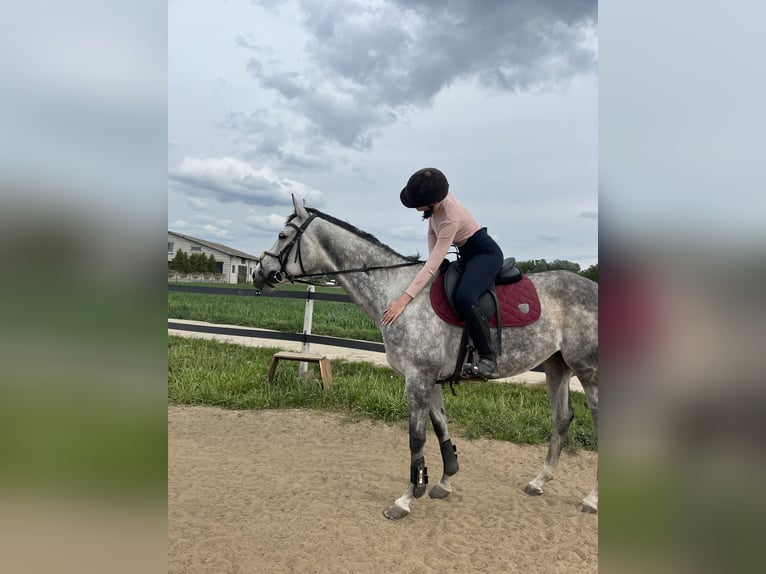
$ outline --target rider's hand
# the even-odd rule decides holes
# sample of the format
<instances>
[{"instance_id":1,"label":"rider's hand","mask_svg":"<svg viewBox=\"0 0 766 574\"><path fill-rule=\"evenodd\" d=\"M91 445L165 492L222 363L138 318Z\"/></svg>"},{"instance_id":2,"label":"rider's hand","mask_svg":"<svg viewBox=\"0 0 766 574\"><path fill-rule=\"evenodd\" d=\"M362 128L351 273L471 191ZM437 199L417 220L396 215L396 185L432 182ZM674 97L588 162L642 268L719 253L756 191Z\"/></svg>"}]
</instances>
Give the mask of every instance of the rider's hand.
<instances>
[{"instance_id":1,"label":"rider's hand","mask_svg":"<svg viewBox=\"0 0 766 574\"><path fill-rule=\"evenodd\" d=\"M406 306L413 298L407 293L403 293L400 297L389 305L384 311L383 317L381 321L382 325L389 325L395 321L401 314L404 310Z\"/></svg>"}]
</instances>

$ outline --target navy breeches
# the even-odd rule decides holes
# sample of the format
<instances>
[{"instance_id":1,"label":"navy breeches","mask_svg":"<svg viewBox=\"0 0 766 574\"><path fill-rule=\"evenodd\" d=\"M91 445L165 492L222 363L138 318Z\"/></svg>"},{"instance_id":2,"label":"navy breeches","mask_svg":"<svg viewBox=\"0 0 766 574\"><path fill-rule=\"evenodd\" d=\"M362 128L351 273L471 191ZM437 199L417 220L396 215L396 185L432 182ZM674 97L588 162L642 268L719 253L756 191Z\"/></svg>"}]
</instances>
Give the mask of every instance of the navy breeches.
<instances>
[{"instance_id":1,"label":"navy breeches","mask_svg":"<svg viewBox=\"0 0 766 574\"><path fill-rule=\"evenodd\" d=\"M455 303L458 310L463 317L477 303L479 298L492 284L503 263L504 257L501 249L497 244L488 234L485 228L480 228L463 246L458 248L460 256L466 265L455 294Z\"/></svg>"}]
</instances>

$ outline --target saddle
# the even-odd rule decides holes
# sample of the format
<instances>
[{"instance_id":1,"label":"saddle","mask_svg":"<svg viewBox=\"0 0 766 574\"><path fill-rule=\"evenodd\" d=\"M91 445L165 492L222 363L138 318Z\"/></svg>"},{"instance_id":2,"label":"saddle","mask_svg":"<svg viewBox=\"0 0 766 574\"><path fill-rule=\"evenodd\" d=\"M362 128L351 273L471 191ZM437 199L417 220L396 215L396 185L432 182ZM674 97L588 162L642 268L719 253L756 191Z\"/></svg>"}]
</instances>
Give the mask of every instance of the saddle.
<instances>
[{"instance_id":1,"label":"saddle","mask_svg":"<svg viewBox=\"0 0 766 574\"><path fill-rule=\"evenodd\" d=\"M482 311L489 319L489 326L497 328L497 353L501 355L501 328L528 325L539 319L541 309L535 286L515 265L515 258L504 259L501 269L497 274L493 285L484 292L477 303ZM465 264L460 260L452 262L445 259L440 268L440 274L433 283L430 292L431 303L434 310L441 319L450 324L464 327L463 337L457 362L455 373L449 380L451 382L460 379L463 361L471 348L464 321L457 311L454 301L454 293L465 269Z\"/></svg>"},{"instance_id":2,"label":"saddle","mask_svg":"<svg viewBox=\"0 0 766 574\"><path fill-rule=\"evenodd\" d=\"M515 265L516 259L512 257L504 260L502 267L496 276L493 285L480 297L478 304L483 313L489 318L500 312L495 286L512 284L522 279L522 273ZM443 274L444 290L449 306L455 315L459 317L454 300L454 295L465 268L465 264L460 260L450 262L445 259L440 268ZM501 324L500 319L497 326Z\"/></svg>"}]
</instances>

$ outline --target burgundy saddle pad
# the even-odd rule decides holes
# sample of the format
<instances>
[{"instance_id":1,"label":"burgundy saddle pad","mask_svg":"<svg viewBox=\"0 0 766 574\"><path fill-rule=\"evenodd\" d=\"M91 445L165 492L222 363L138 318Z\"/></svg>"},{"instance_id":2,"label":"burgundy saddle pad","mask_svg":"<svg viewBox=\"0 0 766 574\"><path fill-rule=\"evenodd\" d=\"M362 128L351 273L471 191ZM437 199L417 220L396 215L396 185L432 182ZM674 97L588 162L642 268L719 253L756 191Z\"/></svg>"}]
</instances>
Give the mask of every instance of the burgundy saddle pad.
<instances>
[{"instance_id":1,"label":"burgundy saddle pad","mask_svg":"<svg viewBox=\"0 0 766 574\"><path fill-rule=\"evenodd\" d=\"M496 285L496 291L501 311L502 327L514 327L527 325L533 323L539 319L541 310L539 300L535 286L527 276L523 276L521 280L515 283L507 285ZM430 298L433 309L440 318L451 325L464 326L465 322L454 314L449 304L445 293L443 276L438 276L430 288ZM493 327L497 327L497 320L494 316L490 318L489 325Z\"/></svg>"}]
</instances>

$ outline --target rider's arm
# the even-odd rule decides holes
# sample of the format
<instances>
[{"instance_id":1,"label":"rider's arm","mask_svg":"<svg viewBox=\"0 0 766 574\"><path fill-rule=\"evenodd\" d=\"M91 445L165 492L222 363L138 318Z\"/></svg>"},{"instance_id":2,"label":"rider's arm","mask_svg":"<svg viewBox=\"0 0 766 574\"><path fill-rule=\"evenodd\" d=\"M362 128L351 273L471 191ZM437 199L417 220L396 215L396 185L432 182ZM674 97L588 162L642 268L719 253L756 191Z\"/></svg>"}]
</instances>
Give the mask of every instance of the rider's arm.
<instances>
[{"instance_id":1,"label":"rider's arm","mask_svg":"<svg viewBox=\"0 0 766 574\"><path fill-rule=\"evenodd\" d=\"M429 255L433 250L437 242L437 237L432 225L429 221L427 236L428 246L428 251Z\"/></svg>"},{"instance_id":2,"label":"rider's arm","mask_svg":"<svg viewBox=\"0 0 766 574\"><path fill-rule=\"evenodd\" d=\"M432 249L430 245L431 241L429 234L429 244L430 254L423 268L418 273L410 285L401 296L386 308L380 323L385 326L394 322L404 310L407 305L431 278L440 265L452 244L457 228L457 224L453 222L445 222L440 225L438 234L434 234L435 240Z\"/></svg>"},{"instance_id":3,"label":"rider's arm","mask_svg":"<svg viewBox=\"0 0 766 574\"><path fill-rule=\"evenodd\" d=\"M433 232L433 246L431 246L432 238L432 229L429 225L429 256L424 266L419 272L404 292L413 299L427 283L439 268L443 260L446 256L453 242L458 229L458 222L451 220L447 220L440 225L437 232Z\"/></svg>"}]
</instances>

